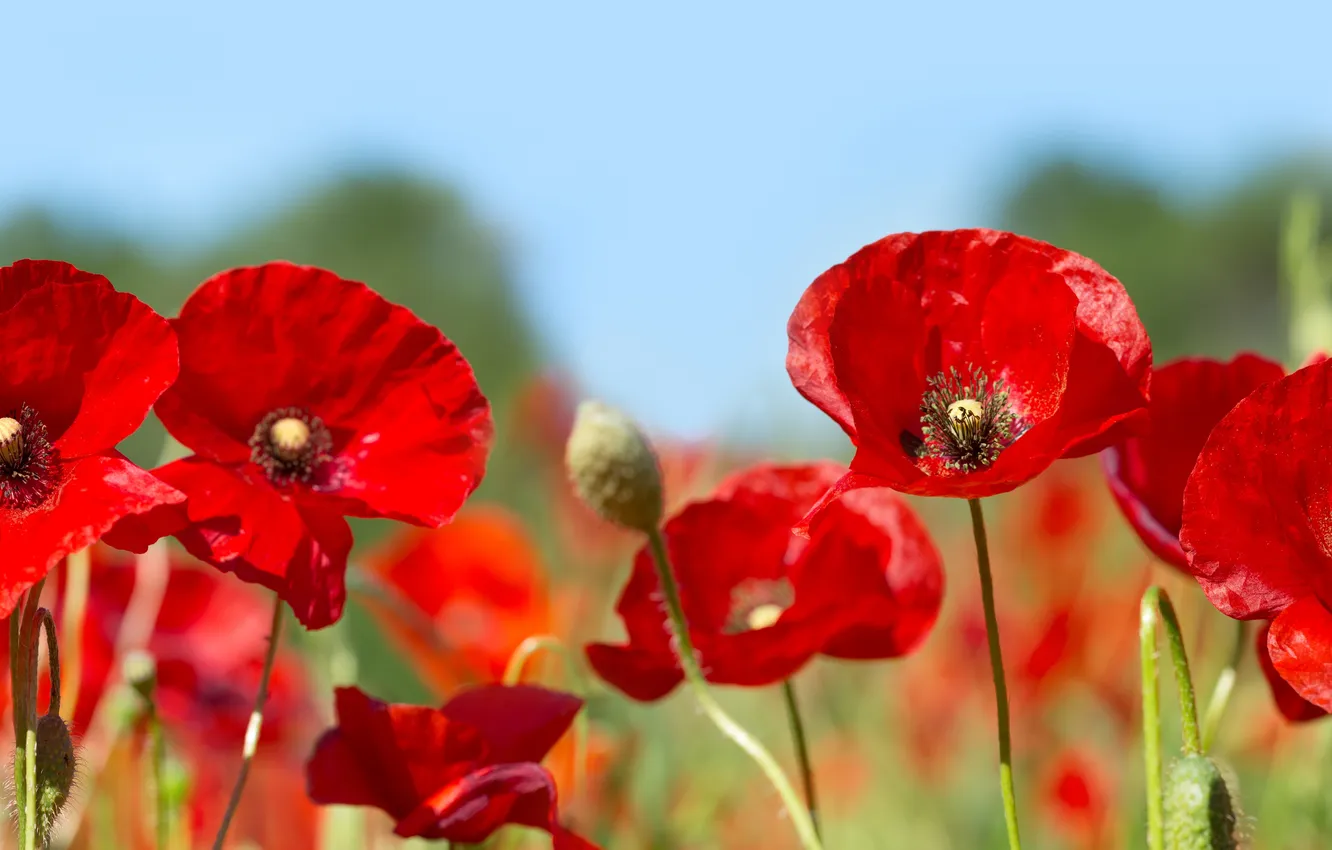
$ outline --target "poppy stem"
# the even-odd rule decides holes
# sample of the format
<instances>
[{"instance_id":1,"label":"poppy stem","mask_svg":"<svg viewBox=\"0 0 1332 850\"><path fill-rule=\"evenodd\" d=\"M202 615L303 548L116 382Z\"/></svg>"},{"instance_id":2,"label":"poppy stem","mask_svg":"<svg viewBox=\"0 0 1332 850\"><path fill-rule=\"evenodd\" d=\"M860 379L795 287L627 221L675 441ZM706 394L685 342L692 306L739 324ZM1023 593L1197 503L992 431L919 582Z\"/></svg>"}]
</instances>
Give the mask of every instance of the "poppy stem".
<instances>
[{"instance_id":1,"label":"poppy stem","mask_svg":"<svg viewBox=\"0 0 1332 850\"><path fill-rule=\"evenodd\" d=\"M795 749L800 767L802 782L807 806L815 831L823 838L819 819L813 768L809 753L806 734L792 679L787 679L782 683L782 688Z\"/></svg>"},{"instance_id":2,"label":"poppy stem","mask_svg":"<svg viewBox=\"0 0 1332 850\"><path fill-rule=\"evenodd\" d=\"M1201 744L1204 752L1210 751L1236 682L1238 669L1249 642L1249 622L1244 620L1237 620L1231 654L1226 665L1219 674L1211 697L1204 713Z\"/></svg>"},{"instance_id":3,"label":"poppy stem","mask_svg":"<svg viewBox=\"0 0 1332 850\"><path fill-rule=\"evenodd\" d=\"M228 829L240 802L249 771L259 740L262 727L263 713L268 694L270 679L278 648L283 617L283 600L275 593L269 641L254 709L249 719L243 746L242 761L235 784L213 845L213 850L222 850Z\"/></svg>"},{"instance_id":4,"label":"poppy stem","mask_svg":"<svg viewBox=\"0 0 1332 850\"><path fill-rule=\"evenodd\" d=\"M1000 781L1010 850L1021 850L1021 845L1013 778L1008 698L994 597L988 542L980 499L968 499L978 559L978 567L992 672L995 690L998 724L998 742L1000 766Z\"/></svg>"},{"instance_id":5,"label":"poppy stem","mask_svg":"<svg viewBox=\"0 0 1332 850\"><path fill-rule=\"evenodd\" d=\"M822 843L811 816L777 761L759 741L727 714L712 696L694 650L675 577L660 530L653 527L647 534L663 597L666 604L670 628L683 675L694 691L696 700L703 711L722 732L731 739L755 761L777 791L805 850L822 850Z\"/></svg>"},{"instance_id":6,"label":"poppy stem","mask_svg":"<svg viewBox=\"0 0 1332 850\"><path fill-rule=\"evenodd\" d=\"M89 593L90 575L90 550L85 548L68 556L66 563L64 598L61 627L61 634L65 640L64 671L61 700L68 716L72 719L76 713L81 682L82 635Z\"/></svg>"},{"instance_id":7,"label":"poppy stem","mask_svg":"<svg viewBox=\"0 0 1332 850\"><path fill-rule=\"evenodd\" d=\"M37 654L35 650L40 624L38 605L45 581L44 577L31 587L21 605L11 613L10 624L11 685L13 722L15 733L15 818L21 847L25 850L35 850L37 829L36 812Z\"/></svg>"},{"instance_id":8,"label":"poppy stem","mask_svg":"<svg viewBox=\"0 0 1332 850\"><path fill-rule=\"evenodd\" d=\"M1141 600L1139 637L1142 673L1143 729L1145 776L1147 806L1148 850L1164 850L1164 809L1162 783L1161 731L1159 697L1159 685L1157 673L1157 625L1159 587L1149 587Z\"/></svg>"}]
</instances>

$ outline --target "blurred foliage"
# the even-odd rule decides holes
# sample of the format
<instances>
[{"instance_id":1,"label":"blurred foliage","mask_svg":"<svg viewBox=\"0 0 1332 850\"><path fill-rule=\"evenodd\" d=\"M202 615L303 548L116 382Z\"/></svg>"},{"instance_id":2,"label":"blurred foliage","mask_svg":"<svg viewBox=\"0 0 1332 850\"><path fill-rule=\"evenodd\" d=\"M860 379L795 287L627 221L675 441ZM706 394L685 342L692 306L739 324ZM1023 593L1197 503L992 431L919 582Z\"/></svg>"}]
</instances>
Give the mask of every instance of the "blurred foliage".
<instances>
[{"instance_id":1,"label":"blurred foliage","mask_svg":"<svg viewBox=\"0 0 1332 850\"><path fill-rule=\"evenodd\" d=\"M1035 168L1018 189L1002 201L1000 220L1005 228L1051 242L1094 259L1124 282L1151 336L1157 363L1188 354L1227 356L1240 349L1252 349L1283 359L1285 355L1286 324L1279 294L1280 225L1291 195L1300 192L1322 196L1324 208L1332 206L1332 161L1311 156L1291 160L1257 171L1227 189L1191 197L1169 192L1147 177L1101 166L1073 157L1057 158Z\"/></svg>"}]
</instances>

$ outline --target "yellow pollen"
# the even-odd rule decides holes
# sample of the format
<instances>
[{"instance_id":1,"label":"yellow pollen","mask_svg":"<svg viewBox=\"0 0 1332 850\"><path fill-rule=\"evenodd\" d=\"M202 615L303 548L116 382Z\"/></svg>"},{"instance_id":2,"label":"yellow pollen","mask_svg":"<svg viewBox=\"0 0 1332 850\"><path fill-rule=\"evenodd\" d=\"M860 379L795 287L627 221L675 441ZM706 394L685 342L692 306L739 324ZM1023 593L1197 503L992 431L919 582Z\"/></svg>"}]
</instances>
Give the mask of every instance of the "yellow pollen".
<instances>
[{"instance_id":1,"label":"yellow pollen","mask_svg":"<svg viewBox=\"0 0 1332 850\"><path fill-rule=\"evenodd\" d=\"M270 440L274 454L282 460L287 461L297 460L309 443L310 433L309 426L299 418L287 417L278 420L270 427Z\"/></svg>"},{"instance_id":2,"label":"yellow pollen","mask_svg":"<svg viewBox=\"0 0 1332 850\"><path fill-rule=\"evenodd\" d=\"M765 603L756 607L747 615L746 622L751 630L758 630L768 628L776 624L785 610L782 606L771 603Z\"/></svg>"},{"instance_id":3,"label":"yellow pollen","mask_svg":"<svg viewBox=\"0 0 1332 850\"><path fill-rule=\"evenodd\" d=\"M982 416L984 409L980 402L974 399L966 398L948 404L947 413L952 422L960 422L971 418L978 419Z\"/></svg>"},{"instance_id":4,"label":"yellow pollen","mask_svg":"<svg viewBox=\"0 0 1332 850\"><path fill-rule=\"evenodd\" d=\"M9 417L2 417L0 421L0 463L13 467L22 462L24 446L21 424L16 420Z\"/></svg>"}]
</instances>

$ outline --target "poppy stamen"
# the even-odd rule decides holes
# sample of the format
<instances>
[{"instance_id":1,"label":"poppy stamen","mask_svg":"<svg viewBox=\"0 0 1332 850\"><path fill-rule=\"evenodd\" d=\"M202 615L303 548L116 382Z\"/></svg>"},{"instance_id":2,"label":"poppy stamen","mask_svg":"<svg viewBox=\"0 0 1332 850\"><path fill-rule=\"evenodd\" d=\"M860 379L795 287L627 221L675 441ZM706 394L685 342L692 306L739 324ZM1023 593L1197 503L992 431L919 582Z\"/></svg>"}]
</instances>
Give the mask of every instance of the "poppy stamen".
<instances>
[{"instance_id":1,"label":"poppy stamen","mask_svg":"<svg viewBox=\"0 0 1332 850\"><path fill-rule=\"evenodd\" d=\"M272 411L259 422L249 442L252 461L264 469L273 483L282 486L296 482L309 483L319 468L332 459L332 435L321 419L303 408L287 407Z\"/></svg>"},{"instance_id":2,"label":"poppy stamen","mask_svg":"<svg viewBox=\"0 0 1332 850\"><path fill-rule=\"evenodd\" d=\"M0 507L23 509L33 508L45 502L55 488L57 451L49 442L47 429L34 410L25 404L8 416L0 418Z\"/></svg>"},{"instance_id":3,"label":"poppy stamen","mask_svg":"<svg viewBox=\"0 0 1332 850\"><path fill-rule=\"evenodd\" d=\"M972 367L966 381L956 368L928 379L928 388L921 405L922 453L940 458L948 469L963 472L971 472L991 465L1002 451L1015 439L1015 417L1008 403L1008 395L1001 378L991 382L982 370Z\"/></svg>"},{"instance_id":4,"label":"poppy stamen","mask_svg":"<svg viewBox=\"0 0 1332 850\"><path fill-rule=\"evenodd\" d=\"M733 588L731 610L723 633L733 634L766 629L776 625L782 616L794 603L794 588L789 579L783 578L775 580L750 579Z\"/></svg>"}]
</instances>

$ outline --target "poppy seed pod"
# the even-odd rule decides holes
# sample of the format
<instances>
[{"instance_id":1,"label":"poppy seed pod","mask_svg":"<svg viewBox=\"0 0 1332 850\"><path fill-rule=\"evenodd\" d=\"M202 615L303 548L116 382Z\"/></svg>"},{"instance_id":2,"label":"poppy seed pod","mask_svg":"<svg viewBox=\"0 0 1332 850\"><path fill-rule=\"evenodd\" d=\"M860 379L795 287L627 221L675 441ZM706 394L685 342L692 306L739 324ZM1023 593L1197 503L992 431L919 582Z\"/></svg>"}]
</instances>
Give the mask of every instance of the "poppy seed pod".
<instances>
[{"instance_id":1,"label":"poppy seed pod","mask_svg":"<svg viewBox=\"0 0 1332 850\"><path fill-rule=\"evenodd\" d=\"M36 816L37 835L44 844L66 803L73 788L77 763L71 736L67 725L58 715L46 714L41 717L37 725L36 736Z\"/></svg>"},{"instance_id":2,"label":"poppy seed pod","mask_svg":"<svg viewBox=\"0 0 1332 850\"><path fill-rule=\"evenodd\" d=\"M1231 789L1235 780L1229 779L1215 761L1203 755L1188 755L1176 762L1169 771L1165 792L1165 817L1166 845L1169 850L1235 850L1238 846L1238 803Z\"/></svg>"},{"instance_id":3,"label":"poppy seed pod","mask_svg":"<svg viewBox=\"0 0 1332 850\"><path fill-rule=\"evenodd\" d=\"M580 498L606 520L633 530L649 533L659 526L663 513L663 491L659 464L651 445L637 425L621 412L598 401L586 401L579 406L566 448L565 460L569 476Z\"/></svg>"}]
</instances>

